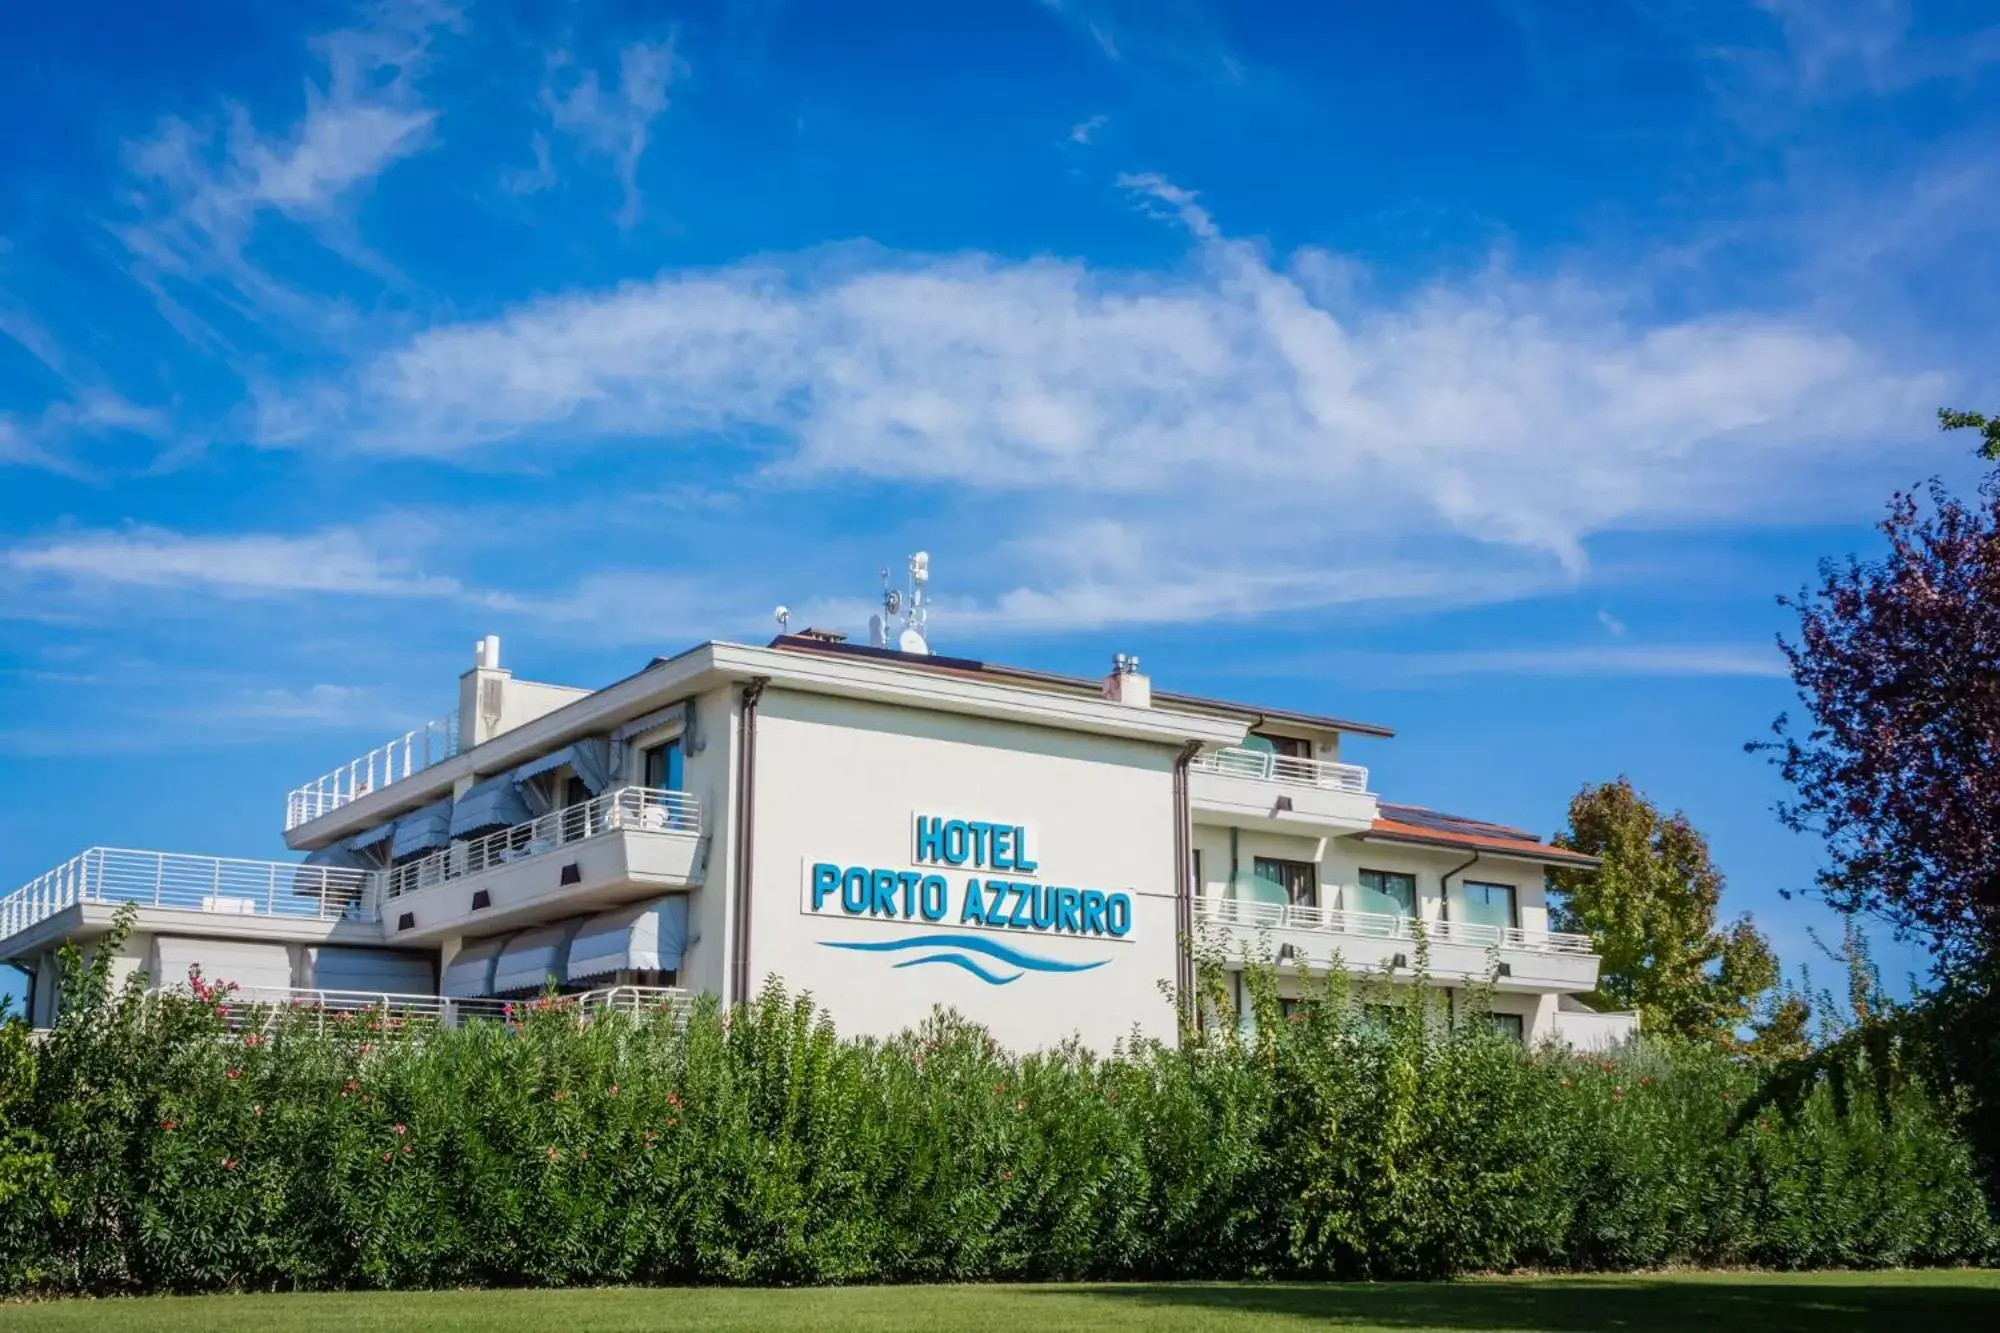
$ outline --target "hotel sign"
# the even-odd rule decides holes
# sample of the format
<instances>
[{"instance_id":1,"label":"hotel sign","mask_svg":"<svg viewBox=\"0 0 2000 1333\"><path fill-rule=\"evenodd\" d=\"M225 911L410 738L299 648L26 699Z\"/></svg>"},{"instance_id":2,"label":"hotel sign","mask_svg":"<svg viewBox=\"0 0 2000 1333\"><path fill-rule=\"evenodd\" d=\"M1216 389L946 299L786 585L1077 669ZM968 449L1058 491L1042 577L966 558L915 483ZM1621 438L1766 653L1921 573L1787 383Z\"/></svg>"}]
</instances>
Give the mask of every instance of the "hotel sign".
<instances>
[{"instance_id":1,"label":"hotel sign","mask_svg":"<svg viewBox=\"0 0 2000 1333\"><path fill-rule=\"evenodd\" d=\"M833 860L807 861L802 906L808 914L1105 940L1127 940L1132 927L1131 893L1046 883L1026 827L1011 823L920 814L915 817L911 868L856 865Z\"/></svg>"}]
</instances>

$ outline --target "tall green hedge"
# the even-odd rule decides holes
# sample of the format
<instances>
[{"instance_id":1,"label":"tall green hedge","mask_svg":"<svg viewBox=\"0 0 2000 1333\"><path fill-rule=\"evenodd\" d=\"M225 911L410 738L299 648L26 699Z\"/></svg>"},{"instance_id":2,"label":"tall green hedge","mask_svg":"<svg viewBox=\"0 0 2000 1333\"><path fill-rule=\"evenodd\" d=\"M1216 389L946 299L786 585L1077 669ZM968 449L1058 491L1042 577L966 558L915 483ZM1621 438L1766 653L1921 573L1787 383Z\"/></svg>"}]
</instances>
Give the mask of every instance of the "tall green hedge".
<instances>
[{"instance_id":1,"label":"tall green hedge","mask_svg":"<svg viewBox=\"0 0 2000 1333\"><path fill-rule=\"evenodd\" d=\"M1413 993L1387 1019L1332 990L1287 1020L1261 984L1255 1033L1229 1025L1102 1059L1075 1048L1019 1057L945 1015L889 1042L840 1038L804 998L772 986L745 1011L586 1019L562 1004L529 1005L515 1019L438 1032L296 1011L248 1033L204 999L143 998L79 971L58 1029L30 1043L17 1022L0 1030L0 1275L6 1289L78 1292L639 1282L799 1283L1109 1277L1413 1277L1522 1266L1604 1269L1679 1263L1799 1266L1976 1263L1991 1254L1995 1235L1964 1148L1920 1089L1902 1082L1880 1102L1812 1094L1788 1113L1743 1114L1759 1084L1756 1069L1693 1047L1646 1046L1611 1059L1520 1049L1469 1013L1450 1023Z\"/></svg>"}]
</instances>

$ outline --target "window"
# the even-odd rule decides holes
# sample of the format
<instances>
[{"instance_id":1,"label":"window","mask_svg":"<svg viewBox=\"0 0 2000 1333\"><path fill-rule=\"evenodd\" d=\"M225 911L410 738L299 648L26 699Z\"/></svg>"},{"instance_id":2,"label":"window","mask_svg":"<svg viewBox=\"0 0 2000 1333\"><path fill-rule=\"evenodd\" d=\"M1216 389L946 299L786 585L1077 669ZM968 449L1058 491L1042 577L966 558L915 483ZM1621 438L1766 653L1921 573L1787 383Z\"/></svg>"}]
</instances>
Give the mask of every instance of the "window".
<instances>
[{"instance_id":1,"label":"window","mask_svg":"<svg viewBox=\"0 0 2000 1333\"><path fill-rule=\"evenodd\" d=\"M1258 896L1268 901L1283 902L1294 906L1317 907L1317 867L1311 863L1256 857L1253 863L1253 877L1261 891Z\"/></svg>"},{"instance_id":2,"label":"window","mask_svg":"<svg viewBox=\"0 0 2000 1333\"><path fill-rule=\"evenodd\" d=\"M683 786L682 742L677 738L666 743L643 750L644 765L642 782L645 787L660 790L681 790Z\"/></svg>"},{"instance_id":3,"label":"window","mask_svg":"<svg viewBox=\"0 0 2000 1333\"><path fill-rule=\"evenodd\" d=\"M1524 1016L1519 1014L1491 1013L1487 1016L1494 1031L1518 1043L1525 1043L1525 1025Z\"/></svg>"},{"instance_id":4,"label":"window","mask_svg":"<svg viewBox=\"0 0 2000 1333\"><path fill-rule=\"evenodd\" d=\"M1311 743L1304 739L1253 732L1248 735L1243 743L1243 748L1256 750L1284 757L1307 759L1311 758Z\"/></svg>"},{"instance_id":5,"label":"window","mask_svg":"<svg viewBox=\"0 0 2000 1333\"><path fill-rule=\"evenodd\" d=\"M1362 869L1359 873L1356 908L1359 912L1393 915L1409 918L1415 916L1416 896L1415 878L1413 874Z\"/></svg>"},{"instance_id":6,"label":"window","mask_svg":"<svg viewBox=\"0 0 2000 1333\"><path fill-rule=\"evenodd\" d=\"M1465 906L1462 918L1468 923L1488 925L1503 929L1513 928L1517 925L1516 892L1514 886L1479 882L1466 882L1464 886Z\"/></svg>"}]
</instances>

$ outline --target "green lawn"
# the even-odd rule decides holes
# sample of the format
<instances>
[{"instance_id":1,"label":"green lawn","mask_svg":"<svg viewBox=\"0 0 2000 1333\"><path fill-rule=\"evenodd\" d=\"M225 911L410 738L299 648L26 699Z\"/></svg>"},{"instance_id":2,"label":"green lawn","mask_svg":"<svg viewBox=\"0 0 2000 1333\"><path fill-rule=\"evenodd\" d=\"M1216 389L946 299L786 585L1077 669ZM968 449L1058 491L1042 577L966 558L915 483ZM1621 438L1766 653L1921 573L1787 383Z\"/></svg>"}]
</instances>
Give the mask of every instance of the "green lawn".
<instances>
[{"instance_id":1,"label":"green lawn","mask_svg":"<svg viewBox=\"0 0 2000 1333\"><path fill-rule=\"evenodd\" d=\"M621 1289L208 1297L0 1304L0 1329L76 1331L116 1327L228 1333L275 1333L279 1330L464 1330L468 1333L588 1333L680 1327L721 1330L878 1329L1019 1333L1056 1327L1247 1330L1313 1326L1415 1333L1420 1330L1696 1330L1700 1333L1833 1333L1853 1329L1936 1331L2000 1326L2000 1272L1955 1271L1789 1275L1743 1273L1623 1277L1509 1278L1434 1284L1273 1285L1233 1284L848 1288L775 1290Z\"/></svg>"}]
</instances>

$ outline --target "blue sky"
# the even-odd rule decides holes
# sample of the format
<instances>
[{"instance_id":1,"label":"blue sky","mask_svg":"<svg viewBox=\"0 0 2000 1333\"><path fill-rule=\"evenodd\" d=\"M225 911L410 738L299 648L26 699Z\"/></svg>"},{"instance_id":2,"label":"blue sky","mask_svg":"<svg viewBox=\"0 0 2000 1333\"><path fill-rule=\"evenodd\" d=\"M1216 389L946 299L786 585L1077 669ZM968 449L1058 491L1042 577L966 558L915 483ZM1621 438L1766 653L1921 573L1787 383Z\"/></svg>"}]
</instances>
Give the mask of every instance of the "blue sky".
<instances>
[{"instance_id":1,"label":"blue sky","mask_svg":"<svg viewBox=\"0 0 2000 1333\"><path fill-rule=\"evenodd\" d=\"M1819 557L1866 550L1887 492L1935 473L1970 486L1969 445L1934 432L1938 405L1993 406L2000 177L2000 31L1989 5L1795 0L1249 4L1080 0L614 5L72 4L0 18L0 345L0 880L22 882L91 843L274 856L284 790L451 704L476 637L495 632L524 676L595 685L703 637L764 638L781 600L803 621L860 629L879 568L922 546L934 553L934 638L945 651L1097 674L1115 650L1138 652L1161 685L1383 721L1402 735L1354 748L1385 795L1553 831L1577 786L1623 773L1710 833L1731 889L1797 964L1828 915L1778 894L1809 883L1816 849L1776 827L1774 777L1743 750L1791 700L1771 638Z\"/></svg>"}]
</instances>

